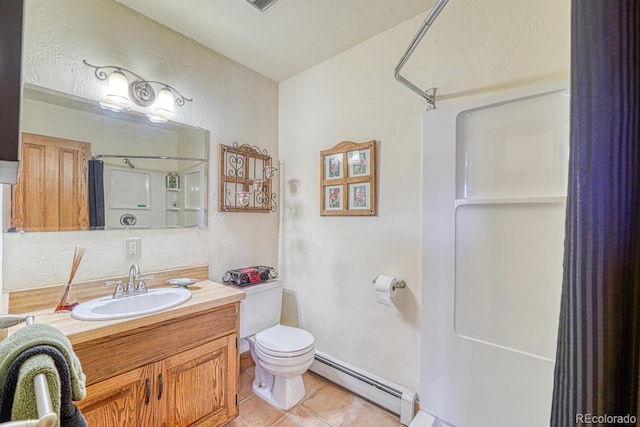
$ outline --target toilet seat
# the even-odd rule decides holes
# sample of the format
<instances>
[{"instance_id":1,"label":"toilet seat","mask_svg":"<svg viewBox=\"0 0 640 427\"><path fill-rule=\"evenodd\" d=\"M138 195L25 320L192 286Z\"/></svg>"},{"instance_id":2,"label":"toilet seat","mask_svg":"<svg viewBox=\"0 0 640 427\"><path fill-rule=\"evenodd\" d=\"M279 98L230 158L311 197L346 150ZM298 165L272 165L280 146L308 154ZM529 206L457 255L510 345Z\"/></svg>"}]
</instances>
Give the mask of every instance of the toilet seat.
<instances>
[{"instance_id":1,"label":"toilet seat","mask_svg":"<svg viewBox=\"0 0 640 427\"><path fill-rule=\"evenodd\" d=\"M292 357L282 357L274 356L267 354L263 353L260 349L256 349L257 356L260 360L264 367L265 363L266 364L279 367L293 367L300 366L304 365L313 361L315 353L315 349L311 348L307 353L300 355Z\"/></svg>"},{"instance_id":2,"label":"toilet seat","mask_svg":"<svg viewBox=\"0 0 640 427\"><path fill-rule=\"evenodd\" d=\"M262 354L277 358L296 358L300 356L303 356L310 352L314 350L314 346L313 344L303 349L293 352L280 352L272 350L263 346L256 342L256 349Z\"/></svg>"},{"instance_id":3,"label":"toilet seat","mask_svg":"<svg viewBox=\"0 0 640 427\"><path fill-rule=\"evenodd\" d=\"M256 348L264 355L276 358L297 358L305 355L314 349L314 343L315 339L311 333L305 330L278 324L256 334L255 339Z\"/></svg>"}]
</instances>

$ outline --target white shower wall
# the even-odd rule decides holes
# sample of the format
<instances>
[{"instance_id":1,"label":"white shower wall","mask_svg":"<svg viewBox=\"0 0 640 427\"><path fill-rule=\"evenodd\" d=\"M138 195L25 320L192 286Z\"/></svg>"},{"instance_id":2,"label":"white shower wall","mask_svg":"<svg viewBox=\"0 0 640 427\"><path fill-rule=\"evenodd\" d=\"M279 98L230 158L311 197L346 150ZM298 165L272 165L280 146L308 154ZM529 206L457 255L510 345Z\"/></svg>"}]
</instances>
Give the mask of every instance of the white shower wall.
<instances>
[{"instance_id":1,"label":"white shower wall","mask_svg":"<svg viewBox=\"0 0 640 427\"><path fill-rule=\"evenodd\" d=\"M424 126L431 131L424 138L424 198L429 201L425 206L423 229L424 234L421 351L421 409L457 427L489 426L494 427L537 427L549 422L562 278L565 206L569 137L569 97L565 85L555 84L542 87L526 87L512 93L424 113Z\"/></svg>"}]
</instances>

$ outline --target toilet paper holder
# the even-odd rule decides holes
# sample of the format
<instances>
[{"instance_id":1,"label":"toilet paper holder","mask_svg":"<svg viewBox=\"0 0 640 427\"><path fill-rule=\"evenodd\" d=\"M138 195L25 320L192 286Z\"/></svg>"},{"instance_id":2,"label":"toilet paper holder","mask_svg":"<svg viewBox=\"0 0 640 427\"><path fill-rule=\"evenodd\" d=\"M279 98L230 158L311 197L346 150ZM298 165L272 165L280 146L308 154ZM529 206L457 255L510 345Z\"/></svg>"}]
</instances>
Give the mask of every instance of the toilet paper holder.
<instances>
[{"instance_id":1,"label":"toilet paper holder","mask_svg":"<svg viewBox=\"0 0 640 427\"><path fill-rule=\"evenodd\" d=\"M393 289L401 289L406 287L406 282L403 280L399 280L393 285ZM375 285L375 283L379 276L377 276L373 279L372 283Z\"/></svg>"}]
</instances>

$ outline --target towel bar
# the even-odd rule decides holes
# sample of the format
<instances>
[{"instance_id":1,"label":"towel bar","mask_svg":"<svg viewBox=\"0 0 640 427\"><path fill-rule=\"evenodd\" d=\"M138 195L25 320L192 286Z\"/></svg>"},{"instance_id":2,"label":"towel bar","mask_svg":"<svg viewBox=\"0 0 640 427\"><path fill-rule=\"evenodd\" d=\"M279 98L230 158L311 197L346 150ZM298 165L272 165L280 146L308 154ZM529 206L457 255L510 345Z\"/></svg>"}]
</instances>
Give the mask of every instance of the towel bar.
<instances>
[{"instance_id":1,"label":"towel bar","mask_svg":"<svg viewBox=\"0 0 640 427\"><path fill-rule=\"evenodd\" d=\"M38 420L29 420L13 421L0 424L0 427L52 427L56 425L58 417L52 406L47 380L45 374L39 374L34 377L34 387L38 417ZM0 324L3 323L2 318L4 317L12 325L25 321L28 326L33 324L34 320L34 316L27 316L22 318L12 315L0 315Z\"/></svg>"}]
</instances>

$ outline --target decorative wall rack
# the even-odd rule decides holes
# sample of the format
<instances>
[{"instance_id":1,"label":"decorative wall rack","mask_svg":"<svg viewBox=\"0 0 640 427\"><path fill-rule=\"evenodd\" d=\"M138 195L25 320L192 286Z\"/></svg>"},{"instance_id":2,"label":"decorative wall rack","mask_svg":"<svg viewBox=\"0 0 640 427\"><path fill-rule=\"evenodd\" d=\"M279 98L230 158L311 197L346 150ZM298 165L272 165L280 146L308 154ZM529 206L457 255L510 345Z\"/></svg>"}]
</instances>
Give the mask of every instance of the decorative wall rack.
<instances>
[{"instance_id":1,"label":"decorative wall rack","mask_svg":"<svg viewBox=\"0 0 640 427\"><path fill-rule=\"evenodd\" d=\"M273 185L273 179L277 170L272 164L272 159L266 150L247 144L241 144L234 142L232 146L220 144L219 149L219 212L252 212L261 213L274 212L278 209L275 202L276 194Z\"/></svg>"}]
</instances>

